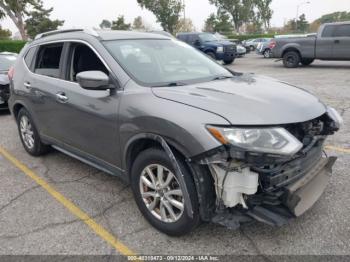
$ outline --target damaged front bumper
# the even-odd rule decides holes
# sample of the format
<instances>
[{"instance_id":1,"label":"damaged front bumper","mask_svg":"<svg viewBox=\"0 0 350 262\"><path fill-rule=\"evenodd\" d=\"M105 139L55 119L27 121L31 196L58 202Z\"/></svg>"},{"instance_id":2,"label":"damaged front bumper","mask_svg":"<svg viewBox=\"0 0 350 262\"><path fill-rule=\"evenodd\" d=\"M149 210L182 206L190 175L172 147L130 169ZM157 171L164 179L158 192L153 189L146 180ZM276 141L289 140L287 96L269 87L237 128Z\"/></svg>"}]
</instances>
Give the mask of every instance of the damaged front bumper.
<instances>
[{"instance_id":1,"label":"damaged front bumper","mask_svg":"<svg viewBox=\"0 0 350 262\"><path fill-rule=\"evenodd\" d=\"M210 221L235 230L242 223L256 220L274 226L282 226L292 219L301 215L313 206L323 193L329 181L336 158L323 156L323 149L324 139L320 139L311 147L300 155L288 160L269 155L256 155L249 152L240 152L235 148L222 147L191 159L190 162L208 167L214 181L216 197L215 208L211 210ZM254 168L254 166L260 166L262 161L269 167L268 169ZM231 160L223 162L225 158ZM279 168L272 168L275 164Z\"/></svg>"}]
</instances>

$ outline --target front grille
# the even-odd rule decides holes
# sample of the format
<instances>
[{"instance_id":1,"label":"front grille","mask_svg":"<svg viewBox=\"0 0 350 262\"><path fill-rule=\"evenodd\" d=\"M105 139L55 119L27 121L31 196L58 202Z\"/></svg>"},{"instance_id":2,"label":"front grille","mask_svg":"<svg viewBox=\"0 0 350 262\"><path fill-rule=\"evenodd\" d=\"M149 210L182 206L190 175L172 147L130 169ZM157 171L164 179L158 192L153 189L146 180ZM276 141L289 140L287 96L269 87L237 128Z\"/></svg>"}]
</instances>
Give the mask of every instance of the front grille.
<instances>
[{"instance_id":1,"label":"front grille","mask_svg":"<svg viewBox=\"0 0 350 262\"><path fill-rule=\"evenodd\" d=\"M9 98L10 95L9 90L9 85L0 85L0 99L6 102Z\"/></svg>"},{"instance_id":2,"label":"front grille","mask_svg":"<svg viewBox=\"0 0 350 262\"><path fill-rule=\"evenodd\" d=\"M235 50L236 49L234 45L228 45L230 46L225 46L225 52L234 52Z\"/></svg>"}]
</instances>

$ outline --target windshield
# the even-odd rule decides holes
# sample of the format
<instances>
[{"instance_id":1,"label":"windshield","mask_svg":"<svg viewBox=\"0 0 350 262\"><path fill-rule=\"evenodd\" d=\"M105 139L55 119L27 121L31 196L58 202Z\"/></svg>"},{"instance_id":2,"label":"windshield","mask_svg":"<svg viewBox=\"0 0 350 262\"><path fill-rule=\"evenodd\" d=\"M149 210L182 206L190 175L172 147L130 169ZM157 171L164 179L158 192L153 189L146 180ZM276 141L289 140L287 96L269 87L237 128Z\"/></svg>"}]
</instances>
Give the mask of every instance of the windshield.
<instances>
[{"instance_id":1,"label":"windshield","mask_svg":"<svg viewBox=\"0 0 350 262\"><path fill-rule=\"evenodd\" d=\"M201 41L206 42L218 41L219 40L216 36L212 34L207 33L205 34L199 34L199 37Z\"/></svg>"},{"instance_id":2,"label":"windshield","mask_svg":"<svg viewBox=\"0 0 350 262\"><path fill-rule=\"evenodd\" d=\"M146 86L165 86L170 85L172 86L196 83L208 81L218 77L232 77L229 71L192 47L180 41L167 39L134 39L132 40L119 40L105 41L104 43L108 50L123 68L138 82Z\"/></svg>"},{"instance_id":3,"label":"windshield","mask_svg":"<svg viewBox=\"0 0 350 262\"><path fill-rule=\"evenodd\" d=\"M16 56L10 55L0 55L0 71L8 71L13 64L14 64L16 60Z\"/></svg>"}]
</instances>

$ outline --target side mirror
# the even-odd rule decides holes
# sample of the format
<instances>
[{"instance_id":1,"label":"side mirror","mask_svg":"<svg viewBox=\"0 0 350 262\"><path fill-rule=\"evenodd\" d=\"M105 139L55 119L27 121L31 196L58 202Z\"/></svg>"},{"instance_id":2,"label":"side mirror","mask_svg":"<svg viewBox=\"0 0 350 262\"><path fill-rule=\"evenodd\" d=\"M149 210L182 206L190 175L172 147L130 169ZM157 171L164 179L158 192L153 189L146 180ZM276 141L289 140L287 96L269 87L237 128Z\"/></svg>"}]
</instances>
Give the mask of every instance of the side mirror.
<instances>
[{"instance_id":1,"label":"side mirror","mask_svg":"<svg viewBox=\"0 0 350 262\"><path fill-rule=\"evenodd\" d=\"M83 88L89 90L106 90L111 88L109 84L109 78L104 72L100 71L83 71L85 72L80 72L76 77L78 84Z\"/></svg>"}]
</instances>

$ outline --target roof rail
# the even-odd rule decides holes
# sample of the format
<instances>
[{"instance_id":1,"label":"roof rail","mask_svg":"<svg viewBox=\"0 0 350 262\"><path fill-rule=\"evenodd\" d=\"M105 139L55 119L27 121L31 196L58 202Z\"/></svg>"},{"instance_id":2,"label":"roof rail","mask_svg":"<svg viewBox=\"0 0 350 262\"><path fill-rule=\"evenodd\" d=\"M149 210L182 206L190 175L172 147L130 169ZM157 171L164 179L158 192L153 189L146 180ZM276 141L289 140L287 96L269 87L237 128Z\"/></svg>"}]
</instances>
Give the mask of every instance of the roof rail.
<instances>
[{"instance_id":1,"label":"roof rail","mask_svg":"<svg viewBox=\"0 0 350 262\"><path fill-rule=\"evenodd\" d=\"M66 29L50 31L43 33L37 35L34 40L40 39L45 37L54 35L64 33L79 32L83 32L97 37L98 35L96 31L95 30L78 28L76 29Z\"/></svg>"}]
</instances>

